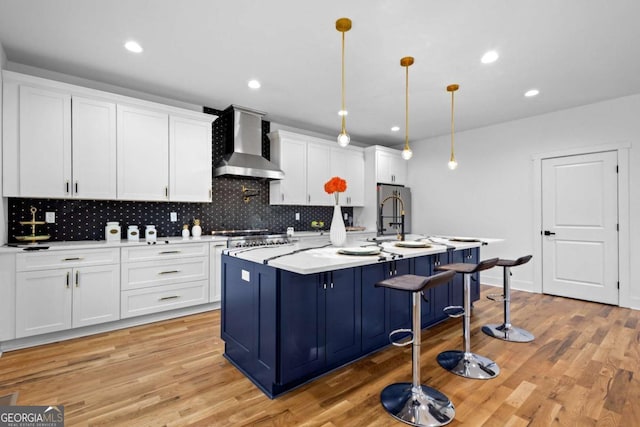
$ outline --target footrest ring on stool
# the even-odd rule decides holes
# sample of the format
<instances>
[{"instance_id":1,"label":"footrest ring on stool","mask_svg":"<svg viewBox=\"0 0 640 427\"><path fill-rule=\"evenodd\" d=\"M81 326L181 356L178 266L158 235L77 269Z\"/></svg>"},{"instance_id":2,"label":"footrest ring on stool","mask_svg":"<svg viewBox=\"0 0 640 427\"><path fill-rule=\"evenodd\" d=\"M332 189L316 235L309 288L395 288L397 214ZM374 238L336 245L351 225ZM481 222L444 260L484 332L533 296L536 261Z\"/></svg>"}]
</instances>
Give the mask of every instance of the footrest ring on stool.
<instances>
[{"instance_id":1,"label":"footrest ring on stool","mask_svg":"<svg viewBox=\"0 0 640 427\"><path fill-rule=\"evenodd\" d=\"M452 318L457 318L463 316L465 313L464 307L460 306L448 306L443 309L443 312Z\"/></svg>"},{"instance_id":2,"label":"footrest ring on stool","mask_svg":"<svg viewBox=\"0 0 640 427\"><path fill-rule=\"evenodd\" d=\"M412 344L414 341L414 334L412 329L406 329L400 328L402 329L396 329L389 333L389 340L392 345L400 347L406 346ZM405 341L394 341L393 336L398 334L409 334L411 338L409 340Z\"/></svg>"}]
</instances>

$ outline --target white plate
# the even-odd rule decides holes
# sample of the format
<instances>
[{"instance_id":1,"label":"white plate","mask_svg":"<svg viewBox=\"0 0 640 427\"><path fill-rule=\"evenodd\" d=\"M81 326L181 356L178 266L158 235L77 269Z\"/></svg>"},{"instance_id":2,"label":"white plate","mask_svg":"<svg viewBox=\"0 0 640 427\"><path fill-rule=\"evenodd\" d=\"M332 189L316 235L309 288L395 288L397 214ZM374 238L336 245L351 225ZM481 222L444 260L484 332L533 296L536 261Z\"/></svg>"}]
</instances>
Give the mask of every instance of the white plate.
<instances>
[{"instance_id":1,"label":"white plate","mask_svg":"<svg viewBox=\"0 0 640 427\"><path fill-rule=\"evenodd\" d=\"M347 248L342 248L338 250L338 254L349 255L358 255L362 256L367 255L377 255L381 252L379 247L345 247Z\"/></svg>"},{"instance_id":2,"label":"white plate","mask_svg":"<svg viewBox=\"0 0 640 427\"><path fill-rule=\"evenodd\" d=\"M399 247L408 248L429 248L432 246L431 245L425 242L419 241L400 241L395 243L395 246Z\"/></svg>"}]
</instances>

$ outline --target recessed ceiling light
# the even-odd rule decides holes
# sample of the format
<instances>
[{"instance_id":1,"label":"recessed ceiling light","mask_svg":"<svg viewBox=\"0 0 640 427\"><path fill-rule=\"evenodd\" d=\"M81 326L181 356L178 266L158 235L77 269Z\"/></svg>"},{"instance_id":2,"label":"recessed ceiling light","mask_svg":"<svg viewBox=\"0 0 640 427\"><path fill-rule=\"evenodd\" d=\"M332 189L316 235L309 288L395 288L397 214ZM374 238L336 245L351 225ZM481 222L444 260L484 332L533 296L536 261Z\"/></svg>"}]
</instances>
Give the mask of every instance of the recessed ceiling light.
<instances>
[{"instance_id":1,"label":"recessed ceiling light","mask_svg":"<svg viewBox=\"0 0 640 427\"><path fill-rule=\"evenodd\" d=\"M391 131L396 132L400 130L399 126L393 126L392 128L391 126Z\"/></svg>"},{"instance_id":2,"label":"recessed ceiling light","mask_svg":"<svg viewBox=\"0 0 640 427\"><path fill-rule=\"evenodd\" d=\"M138 53L142 53L143 49L140 44L135 41L129 41L125 43L124 47L131 52Z\"/></svg>"},{"instance_id":3,"label":"recessed ceiling light","mask_svg":"<svg viewBox=\"0 0 640 427\"><path fill-rule=\"evenodd\" d=\"M252 89L258 89L261 87L261 83L259 81L255 80L250 80L248 83L248 87Z\"/></svg>"},{"instance_id":4,"label":"recessed ceiling light","mask_svg":"<svg viewBox=\"0 0 640 427\"><path fill-rule=\"evenodd\" d=\"M339 112L338 110L338 115L341 116L346 116L348 115L348 111L346 110L340 110Z\"/></svg>"},{"instance_id":5,"label":"recessed ceiling light","mask_svg":"<svg viewBox=\"0 0 640 427\"><path fill-rule=\"evenodd\" d=\"M538 95L539 94L539 90L535 89L531 89L526 92L525 92L524 96L527 97L533 97Z\"/></svg>"},{"instance_id":6,"label":"recessed ceiling light","mask_svg":"<svg viewBox=\"0 0 640 427\"><path fill-rule=\"evenodd\" d=\"M499 57L498 53L497 52L492 50L487 52L482 56L481 61L482 63L487 64L495 62Z\"/></svg>"}]
</instances>

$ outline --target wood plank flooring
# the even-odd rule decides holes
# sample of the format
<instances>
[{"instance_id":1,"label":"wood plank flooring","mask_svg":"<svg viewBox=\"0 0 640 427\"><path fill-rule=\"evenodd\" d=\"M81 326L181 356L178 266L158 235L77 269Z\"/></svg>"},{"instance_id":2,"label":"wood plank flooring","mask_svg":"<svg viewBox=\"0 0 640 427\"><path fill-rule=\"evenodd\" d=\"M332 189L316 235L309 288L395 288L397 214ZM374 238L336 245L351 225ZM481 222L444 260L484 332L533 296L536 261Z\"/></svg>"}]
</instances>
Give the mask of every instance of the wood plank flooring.
<instances>
[{"instance_id":1,"label":"wood plank flooring","mask_svg":"<svg viewBox=\"0 0 640 427\"><path fill-rule=\"evenodd\" d=\"M396 426L404 424L394 421L379 405L379 392L389 383L411 381L411 348L387 348L274 400L270 400L222 357L224 344L220 338L220 314L216 311L39 347L5 353L0 359L0 396L19 391L18 405L64 404L67 426L352 426ZM501 323L503 305L484 299L484 294L496 292L495 288L482 286L483 299L476 303L472 319L472 350L495 360L501 368L500 376L491 380L470 380L450 374L439 367L435 359L440 351L462 348L461 319L452 319L423 332L422 382L440 390L454 402L457 411L452 426L640 426L640 312L616 307L556 297L513 291L512 322L532 332L537 340L528 344L510 343L488 337L479 330L484 323Z\"/></svg>"}]
</instances>

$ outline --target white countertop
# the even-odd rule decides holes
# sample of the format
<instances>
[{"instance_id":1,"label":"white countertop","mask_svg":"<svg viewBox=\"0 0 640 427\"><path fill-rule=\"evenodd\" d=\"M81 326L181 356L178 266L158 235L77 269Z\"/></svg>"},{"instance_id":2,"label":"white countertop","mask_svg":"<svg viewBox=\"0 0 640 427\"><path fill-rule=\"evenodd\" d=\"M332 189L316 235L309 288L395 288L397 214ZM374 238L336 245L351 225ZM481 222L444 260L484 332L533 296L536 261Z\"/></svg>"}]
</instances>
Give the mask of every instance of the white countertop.
<instances>
[{"instance_id":1,"label":"white countertop","mask_svg":"<svg viewBox=\"0 0 640 427\"><path fill-rule=\"evenodd\" d=\"M136 242L130 241L124 239L113 242L107 242L106 240L96 241L67 241L43 242L33 246L44 247L49 247L45 250L66 250L89 249L112 248L139 246L150 246L152 243L142 239ZM203 235L202 237L198 238L191 237L187 239L180 237L158 237L155 244L158 245L196 243L226 242L227 238L218 236ZM17 247L13 247L5 245L0 248L0 253L18 253L23 252L24 248L29 246L24 245Z\"/></svg>"},{"instance_id":2,"label":"white countertop","mask_svg":"<svg viewBox=\"0 0 640 427\"><path fill-rule=\"evenodd\" d=\"M433 238L429 241L430 247L424 248L402 248L395 245L396 241L387 241L379 242L382 248L382 253L375 255L345 255L338 253L339 247L318 245L304 240L285 245L265 247L230 249L225 251L228 255L262 264L266 262L269 266L301 274L309 274L367 265L394 259L417 257L446 252L449 247L458 250L479 247L484 244L499 242L502 239L495 239L464 238L458 238L475 241L452 241L447 238ZM370 242L364 239L350 239L346 247L363 247L375 245L375 242ZM419 240L426 237L421 235L409 235L406 240ZM297 253L291 252L302 250Z\"/></svg>"}]
</instances>

